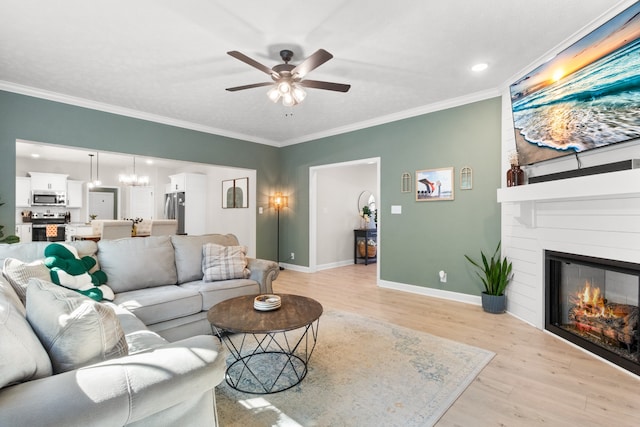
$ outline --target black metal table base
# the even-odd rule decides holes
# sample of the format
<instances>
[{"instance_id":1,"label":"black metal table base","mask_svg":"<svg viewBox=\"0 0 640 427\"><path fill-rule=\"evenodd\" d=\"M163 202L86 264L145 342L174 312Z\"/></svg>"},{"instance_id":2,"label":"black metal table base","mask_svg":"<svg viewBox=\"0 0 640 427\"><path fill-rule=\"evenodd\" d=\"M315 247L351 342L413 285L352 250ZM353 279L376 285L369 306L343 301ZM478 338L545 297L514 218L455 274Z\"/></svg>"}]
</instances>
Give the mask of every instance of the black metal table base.
<instances>
[{"instance_id":1,"label":"black metal table base","mask_svg":"<svg viewBox=\"0 0 640 427\"><path fill-rule=\"evenodd\" d=\"M261 334L248 333L238 334L229 334L214 327L214 331L230 352L233 360L229 364L226 371L226 381L229 386L239 391L254 394L268 394L275 393L290 389L300 383L306 377L308 363L316 344L319 322L319 318L314 322L296 330L272 332Z\"/></svg>"}]
</instances>

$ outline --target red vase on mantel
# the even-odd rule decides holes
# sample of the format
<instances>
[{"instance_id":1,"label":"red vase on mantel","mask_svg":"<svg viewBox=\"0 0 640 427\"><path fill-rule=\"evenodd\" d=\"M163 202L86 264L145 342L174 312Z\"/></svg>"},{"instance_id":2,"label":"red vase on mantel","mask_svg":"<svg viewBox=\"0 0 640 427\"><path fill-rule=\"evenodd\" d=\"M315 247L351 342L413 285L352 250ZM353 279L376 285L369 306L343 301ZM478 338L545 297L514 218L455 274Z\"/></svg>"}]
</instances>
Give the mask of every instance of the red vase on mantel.
<instances>
[{"instance_id":1,"label":"red vase on mantel","mask_svg":"<svg viewBox=\"0 0 640 427\"><path fill-rule=\"evenodd\" d=\"M510 169L507 172L506 177L507 183L507 187L511 187L525 184L525 178L524 171L520 167L520 166L516 164L512 164Z\"/></svg>"}]
</instances>

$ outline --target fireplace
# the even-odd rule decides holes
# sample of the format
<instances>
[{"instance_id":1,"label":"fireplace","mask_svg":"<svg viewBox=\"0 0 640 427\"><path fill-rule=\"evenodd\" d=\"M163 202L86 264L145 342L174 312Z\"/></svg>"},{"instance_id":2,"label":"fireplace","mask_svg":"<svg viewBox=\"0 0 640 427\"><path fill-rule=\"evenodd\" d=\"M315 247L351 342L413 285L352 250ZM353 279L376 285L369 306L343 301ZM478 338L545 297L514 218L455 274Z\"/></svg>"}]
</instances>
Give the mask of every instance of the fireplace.
<instances>
[{"instance_id":1,"label":"fireplace","mask_svg":"<svg viewBox=\"0 0 640 427\"><path fill-rule=\"evenodd\" d=\"M640 376L640 339L639 316L640 284L640 264L584 256L550 251L545 251L545 280L546 284L545 301L545 328L551 332Z\"/></svg>"}]
</instances>

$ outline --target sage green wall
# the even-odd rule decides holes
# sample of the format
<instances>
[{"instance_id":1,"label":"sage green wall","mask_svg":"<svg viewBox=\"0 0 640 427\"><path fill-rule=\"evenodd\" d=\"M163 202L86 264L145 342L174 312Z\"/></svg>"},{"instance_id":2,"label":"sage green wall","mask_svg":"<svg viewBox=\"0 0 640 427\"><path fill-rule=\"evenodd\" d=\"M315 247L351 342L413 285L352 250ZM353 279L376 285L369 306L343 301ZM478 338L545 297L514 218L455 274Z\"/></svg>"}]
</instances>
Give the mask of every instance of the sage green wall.
<instances>
[{"instance_id":1,"label":"sage green wall","mask_svg":"<svg viewBox=\"0 0 640 427\"><path fill-rule=\"evenodd\" d=\"M16 94L0 91L0 196L6 204L0 208L0 223L12 230L15 217L15 140L19 139L228 166L257 169L257 205L267 206L268 195L279 188L290 196L290 206L281 213L281 254L295 252L297 265L308 266L309 167L372 157L381 157L380 229L382 237L381 280L418 285L476 295L480 289L463 257L464 253L477 254L481 249L494 248L500 236L500 211L496 199L496 190L500 184L500 99L496 98L319 140L278 149L267 146ZM413 193L400 193L401 173L450 166L456 169L455 201L417 202ZM257 257L275 259L275 214L272 209L264 209L265 214L257 216ZM462 166L473 167L473 190L459 191L459 171ZM443 286L438 281L437 272L442 269L448 272L448 283ZM390 215L390 205L402 205L402 215Z\"/></svg>"},{"instance_id":2,"label":"sage green wall","mask_svg":"<svg viewBox=\"0 0 640 427\"><path fill-rule=\"evenodd\" d=\"M281 148L282 190L290 195L289 209L283 211L281 221L281 254L296 253L296 260L288 262L304 266L309 264L308 246L309 190L309 167L373 157L381 157L381 191L379 205L381 242L380 278L384 280L477 295L481 288L464 259L463 254L477 254L480 250L494 249L500 237L500 210L496 200L496 189L500 186L501 108L500 97L306 143ZM455 168L455 201L416 202L414 193L400 193L401 173L450 166ZM459 171L464 165L473 168L473 190L459 190ZM442 285L437 277L440 270L448 272L448 282ZM402 215L390 215L391 205L402 205Z\"/></svg>"},{"instance_id":3,"label":"sage green wall","mask_svg":"<svg viewBox=\"0 0 640 427\"><path fill-rule=\"evenodd\" d=\"M147 121L7 92L0 91L0 197L6 204L0 208L0 224L5 224L5 232L13 230L15 218L15 140L20 139L79 147L227 166L257 169L257 205L267 205L268 195L276 186L279 170L279 155L278 148ZM275 214L265 209L265 214L257 216L257 257L275 259Z\"/></svg>"}]
</instances>

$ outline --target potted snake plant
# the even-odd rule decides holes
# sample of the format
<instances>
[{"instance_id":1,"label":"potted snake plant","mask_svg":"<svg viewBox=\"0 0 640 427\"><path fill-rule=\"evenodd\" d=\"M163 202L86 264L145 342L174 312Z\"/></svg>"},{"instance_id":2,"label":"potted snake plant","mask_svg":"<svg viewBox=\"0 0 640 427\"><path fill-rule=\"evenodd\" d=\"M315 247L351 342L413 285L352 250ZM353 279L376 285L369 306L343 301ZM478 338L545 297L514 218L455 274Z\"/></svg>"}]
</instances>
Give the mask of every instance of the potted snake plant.
<instances>
[{"instance_id":1,"label":"potted snake plant","mask_svg":"<svg viewBox=\"0 0 640 427\"><path fill-rule=\"evenodd\" d=\"M500 241L493 255L489 258L481 251L482 264L466 255L465 256L468 261L480 271L476 272L482 281L485 289L482 293L482 306L485 311L491 313L502 313L506 311L506 297L504 293L512 278L512 264L506 257L502 258L500 254Z\"/></svg>"}]
</instances>

